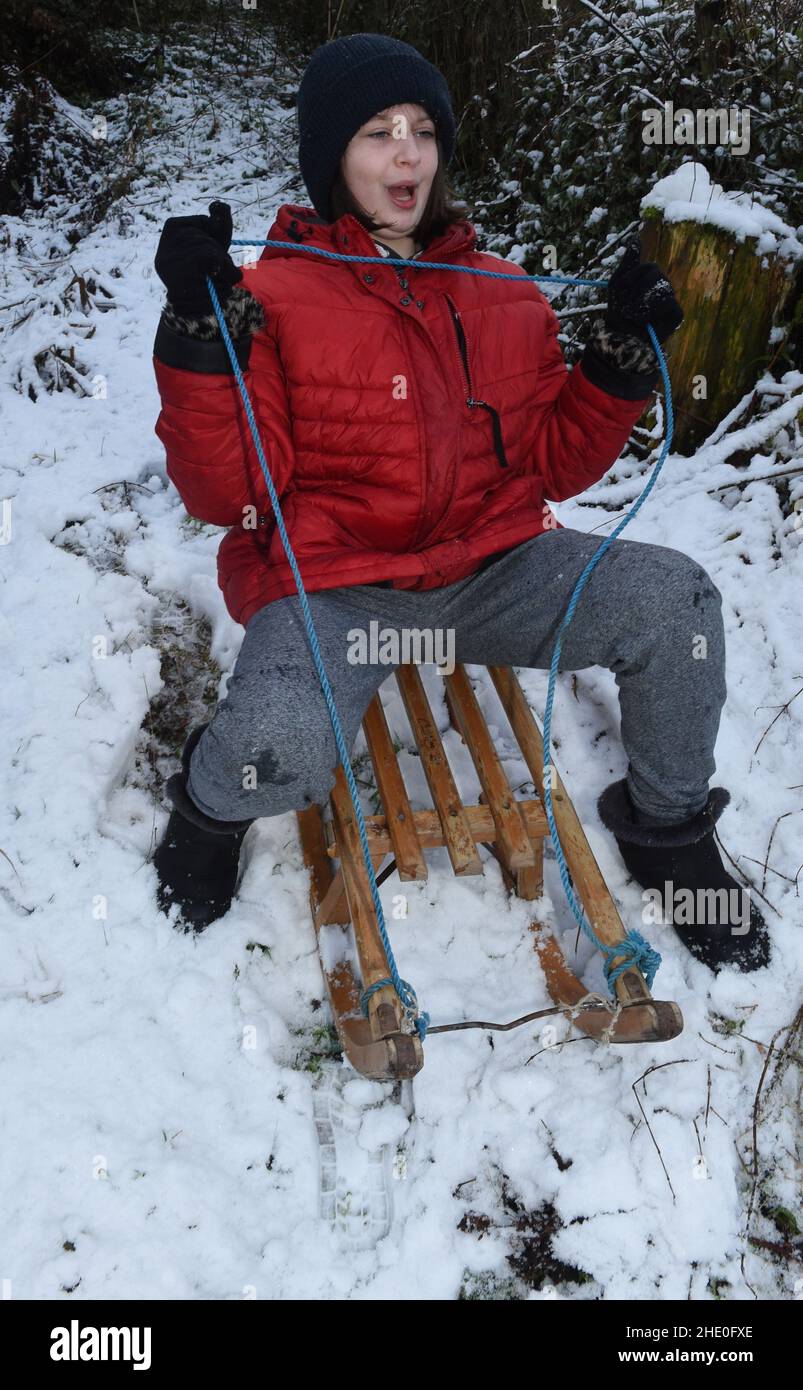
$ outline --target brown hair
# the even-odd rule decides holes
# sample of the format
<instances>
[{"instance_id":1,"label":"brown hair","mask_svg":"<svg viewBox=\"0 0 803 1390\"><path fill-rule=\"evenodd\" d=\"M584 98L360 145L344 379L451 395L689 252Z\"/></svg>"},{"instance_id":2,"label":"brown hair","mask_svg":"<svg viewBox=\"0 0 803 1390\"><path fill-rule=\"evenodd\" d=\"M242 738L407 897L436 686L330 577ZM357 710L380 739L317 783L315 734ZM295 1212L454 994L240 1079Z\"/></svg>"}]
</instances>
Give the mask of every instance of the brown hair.
<instances>
[{"instance_id":1,"label":"brown hair","mask_svg":"<svg viewBox=\"0 0 803 1390\"><path fill-rule=\"evenodd\" d=\"M411 236L423 248L455 222L470 219L473 215L473 210L469 205L459 201L450 186L444 169L442 144L437 140L439 160L424 210L416 226L412 229ZM372 234L386 232L387 228L376 222L355 199L346 182L340 165L330 191L330 202L331 222L349 212Z\"/></svg>"}]
</instances>

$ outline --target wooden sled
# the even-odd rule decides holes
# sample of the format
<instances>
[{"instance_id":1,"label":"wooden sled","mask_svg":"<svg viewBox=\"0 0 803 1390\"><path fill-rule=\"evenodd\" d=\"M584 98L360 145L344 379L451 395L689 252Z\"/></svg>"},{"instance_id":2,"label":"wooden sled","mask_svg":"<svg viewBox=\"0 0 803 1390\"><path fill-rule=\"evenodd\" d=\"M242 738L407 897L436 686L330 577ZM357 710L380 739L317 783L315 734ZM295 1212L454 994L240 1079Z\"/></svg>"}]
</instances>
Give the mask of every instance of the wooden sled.
<instances>
[{"instance_id":1,"label":"wooden sled","mask_svg":"<svg viewBox=\"0 0 803 1390\"><path fill-rule=\"evenodd\" d=\"M443 678L451 722L470 751L482 789L478 805L463 806L417 666L407 664L394 671L434 803L434 810L412 810L378 692L366 712L362 725L385 815L363 815L372 863L377 877L387 855L395 856L382 877L396 869L401 880L427 880L426 848L446 846L455 875L481 875L484 869L476 845L486 844L499 862L507 888L528 901L540 898L543 886L543 842L549 831L543 804L541 732L511 667L487 666L537 792L537 799L517 799L509 784L465 669L460 665ZM368 1002L368 1018L363 1016L359 1002L361 991L390 975L379 932L356 819L344 770L339 764L330 798L331 822L318 804L297 813L304 860L311 872L310 903L319 944L322 925L353 925L361 979L345 960L323 970L339 1037L353 1067L373 1079L392 1080L414 1076L423 1064L423 1049L417 1033L411 1031L395 989L388 985L374 991ZM653 1000L640 970L630 967L613 986L622 1011L612 1001L575 1014L574 1024L590 1037L620 1043L667 1041L682 1032L683 1018L676 1003ZM553 762L552 795L553 813L574 889L599 940L613 946L625 938L624 926ZM567 965L558 944L535 920L530 927L554 1003L572 1006L589 993Z\"/></svg>"}]
</instances>

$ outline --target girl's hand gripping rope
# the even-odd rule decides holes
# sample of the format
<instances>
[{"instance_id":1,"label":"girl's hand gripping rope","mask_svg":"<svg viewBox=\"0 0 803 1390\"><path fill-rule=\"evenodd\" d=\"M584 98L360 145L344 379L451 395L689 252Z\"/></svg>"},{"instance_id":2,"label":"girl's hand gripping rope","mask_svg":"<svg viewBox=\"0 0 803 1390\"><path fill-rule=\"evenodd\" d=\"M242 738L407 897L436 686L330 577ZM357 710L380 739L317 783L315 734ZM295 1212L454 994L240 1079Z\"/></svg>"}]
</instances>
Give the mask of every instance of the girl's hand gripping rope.
<instances>
[{"instance_id":1,"label":"girl's hand gripping rope","mask_svg":"<svg viewBox=\"0 0 803 1390\"><path fill-rule=\"evenodd\" d=\"M637 234L627 245L622 259L608 281L605 325L614 333L634 335L650 342L647 325L652 324L659 342L664 342L682 323L684 315L669 281L654 262L641 263L641 239Z\"/></svg>"},{"instance_id":2,"label":"girl's hand gripping rope","mask_svg":"<svg viewBox=\"0 0 803 1390\"><path fill-rule=\"evenodd\" d=\"M216 201L209 204L209 216L202 215L168 218L163 228L154 263L157 273L167 288L169 302L176 313L197 318L213 311L206 276L210 277L222 303L226 302L232 289L242 278L242 272L228 254L233 228L231 209L226 203Z\"/></svg>"}]
</instances>

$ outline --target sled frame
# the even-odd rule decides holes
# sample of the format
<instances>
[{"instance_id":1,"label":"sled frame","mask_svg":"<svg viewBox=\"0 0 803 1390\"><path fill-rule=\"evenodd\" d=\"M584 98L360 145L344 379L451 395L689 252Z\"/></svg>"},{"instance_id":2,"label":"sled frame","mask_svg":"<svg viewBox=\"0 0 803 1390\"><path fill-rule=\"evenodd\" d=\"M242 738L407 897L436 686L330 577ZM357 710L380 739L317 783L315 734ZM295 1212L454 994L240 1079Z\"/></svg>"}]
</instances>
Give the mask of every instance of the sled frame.
<instances>
[{"instance_id":1,"label":"sled frame","mask_svg":"<svg viewBox=\"0 0 803 1390\"><path fill-rule=\"evenodd\" d=\"M549 831L542 795L543 742L541 732L512 667L486 666L538 795L518 800L509 783L467 673L461 664L443 678L450 721L470 752L482 790L476 806L462 803L417 666L403 663L393 673L404 703L433 802L433 809L412 810L378 690L361 721L384 814L363 816L374 873L378 875L389 853L395 858L384 876L394 868L402 881L427 880L426 849L446 847L456 877L484 874L477 846L484 843L499 862L506 887L524 900L538 900L543 891L543 846ZM380 935L357 823L343 766L339 764L326 811L319 804L296 812L304 861L310 872L310 903L326 984L340 1041L352 1066L363 1075L384 1081L413 1077L424 1064L422 1043L407 1021L396 989L386 984L370 995L367 1018L360 1008L360 993L391 973ZM681 1033L684 1021L676 1002L654 1000L639 969L630 966L613 985L618 1003L630 1006L620 1013L615 1003L586 1007L574 1016L574 1025L593 1039L618 1043L665 1042ZM612 947L626 938L623 922L552 760L552 809L573 887L599 940ZM539 921L529 923L553 1002L569 1007L589 993L569 967L556 940ZM329 969L324 962L322 927L353 927L360 974L345 957Z\"/></svg>"}]
</instances>

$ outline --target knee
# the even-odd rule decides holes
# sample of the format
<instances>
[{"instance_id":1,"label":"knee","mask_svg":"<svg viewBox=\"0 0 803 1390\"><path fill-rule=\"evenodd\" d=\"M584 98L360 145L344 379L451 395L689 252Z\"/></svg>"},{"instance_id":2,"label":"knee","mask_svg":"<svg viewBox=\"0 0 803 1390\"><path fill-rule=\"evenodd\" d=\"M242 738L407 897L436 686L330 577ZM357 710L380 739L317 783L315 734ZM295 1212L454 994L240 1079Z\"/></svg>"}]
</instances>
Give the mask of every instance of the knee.
<instances>
[{"instance_id":1,"label":"knee","mask_svg":"<svg viewBox=\"0 0 803 1390\"><path fill-rule=\"evenodd\" d=\"M339 757L333 731L317 729L298 732L298 739L273 741L257 738L250 748L240 752L241 765L235 768L235 775L241 779L244 794L249 797L255 808L274 807L280 803L287 809L301 809L311 804L324 804L334 784ZM263 815L276 813L265 809L256 809L254 814Z\"/></svg>"},{"instance_id":2,"label":"knee","mask_svg":"<svg viewBox=\"0 0 803 1390\"><path fill-rule=\"evenodd\" d=\"M638 555L639 563L629 568L627 590L627 639L636 659L642 660L645 648L670 654L673 660L692 659L697 662L706 657L709 668L724 664L725 642L721 593L705 569L691 557L678 550L656 545L645 545Z\"/></svg>"},{"instance_id":3,"label":"knee","mask_svg":"<svg viewBox=\"0 0 803 1390\"><path fill-rule=\"evenodd\" d=\"M192 758L191 781L196 794L226 820L267 817L325 802L334 784L338 753L332 729L304 728L299 724L292 729L260 726L244 730L242 724L225 720L222 707Z\"/></svg>"},{"instance_id":4,"label":"knee","mask_svg":"<svg viewBox=\"0 0 803 1390\"><path fill-rule=\"evenodd\" d=\"M704 609L711 606L721 608L722 600L721 593L708 573L696 560L682 552L668 549L664 552L672 558L667 562L669 571L668 580L670 589L676 600L686 600L693 609Z\"/></svg>"},{"instance_id":5,"label":"knee","mask_svg":"<svg viewBox=\"0 0 803 1390\"><path fill-rule=\"evenodd\" d=\"M722 610L722 594L707 571L692 560L688 573L687 584L691 592L691 600L692 608L702 611L707 610Z\"/></svg>"},{"instance_id":6,"label":"knee","mask_svg":"<svg viewBox=\"0 0 803 1390\"><path fill-rule=\"evenodd\" d=\"M699 628L706 623L720 629L722 625L722 594L707 571L693 558L678 550L660 546L650 546L651 556L644 571L639 575L634 596L636 605L644 602L654 618L660 615L665 629L678 622L686 630L689 623Z\"/></svg>"},{"instance_id":7,"label":"knee","mask_svg":"<svg viewBox=\"0 0 803 1390\"><path fill-rule=\"evenodd\" d=\"M665 575L666 636L678 658L685 657L701 678L712 684L717 679L724 690L724 671L726 644L722 608L722 594L705 569L689 556L675 550L671 564L671 574Z\"/></svg>"}]
</instances>

